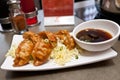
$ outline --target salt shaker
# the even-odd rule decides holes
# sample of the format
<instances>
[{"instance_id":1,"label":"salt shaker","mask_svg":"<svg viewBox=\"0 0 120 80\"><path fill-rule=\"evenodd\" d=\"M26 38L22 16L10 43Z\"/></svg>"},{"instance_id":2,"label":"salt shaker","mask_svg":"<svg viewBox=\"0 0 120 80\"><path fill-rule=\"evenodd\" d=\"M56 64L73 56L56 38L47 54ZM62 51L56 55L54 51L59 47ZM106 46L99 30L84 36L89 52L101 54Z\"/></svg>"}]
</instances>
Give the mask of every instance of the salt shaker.
<instances>
[{"instance_id":1,"label":"salt shaker","mask_svg":"<svg viewBox=\"0 0 120 80\"><path fill-rule=\"evenodd\" d=\"M26 30L27 32L27 27L25 15L23 11L21 9L20 5L20 1L18 0L10 0L6 3L9 5L10 15L10 19L12 23L13 28L14 28L15 33L21 34L25 32Z\"/></svg>"}]
</instances>

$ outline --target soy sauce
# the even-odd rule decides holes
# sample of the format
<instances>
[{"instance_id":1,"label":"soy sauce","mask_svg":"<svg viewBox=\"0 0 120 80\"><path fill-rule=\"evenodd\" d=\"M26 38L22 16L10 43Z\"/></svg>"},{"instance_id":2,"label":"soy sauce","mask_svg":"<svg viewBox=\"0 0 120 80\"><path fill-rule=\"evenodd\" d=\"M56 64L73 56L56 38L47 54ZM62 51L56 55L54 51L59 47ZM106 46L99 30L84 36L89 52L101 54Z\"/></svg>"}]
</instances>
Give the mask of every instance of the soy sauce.
<instances>
[{"instance_id":1,"label":"soy sauce","mask_svg":"<svg viewBox=\"0 0 120 80\"><path fill-rule=\"evenodd\" d=\"M112 35L109 33L103 30L97 29L88 28L88 29L83 30L77 33L76 37L80 40L88 42L98 42L105 41L112 38Z\"/></svg>"}]
</instances>

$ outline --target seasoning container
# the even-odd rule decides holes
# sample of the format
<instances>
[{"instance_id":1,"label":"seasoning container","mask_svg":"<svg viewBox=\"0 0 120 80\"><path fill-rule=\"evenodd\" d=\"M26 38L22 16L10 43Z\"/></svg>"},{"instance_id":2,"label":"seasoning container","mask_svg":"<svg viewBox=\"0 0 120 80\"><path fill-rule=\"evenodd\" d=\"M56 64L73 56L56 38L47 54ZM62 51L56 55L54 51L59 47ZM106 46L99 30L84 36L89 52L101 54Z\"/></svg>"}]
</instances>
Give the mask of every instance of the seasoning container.
<instances>
[{"instance_id":1,"label":"seasoning container","mask_svg":"<svg viewBox=\"0 0 120 80\"><path fill-rule=\"evenodd\" d=\"M21 34L25 32L26 30L27 32L27 28L25 15L23 11L21 9L20 5L20 1L18 0L10 0L6 3L9 5L10 17L10 19L12 23L13 28L14 28L15 33Z\"/></svg>"},{"instance_id":2,"label":"seasoning container","mask_svg":"<svg viewBox=\"0 0 120 80\"><path fill-rule=\"evenodd\" d=\"M1 29L0 27L0 32L9 32L13 31L10 19L9 18L9 12L7 2L9 0L0 0L0 21L1 27L0 25Z\"/></svg>"},{"instance_id":3,"label":"seasoning container","mask_svg":"<svg viewBox=\"0 0 120 80\"><path fill-rule=\"evenodd\" d=\"M20 6L21 4L21 9L22 9L26 16L26 20L27 24L29 27L38 25L39 23L37 18L38 12L37 8L35 6L34 0L19 0L21 1Z\"/></svg>"}]
</instances>

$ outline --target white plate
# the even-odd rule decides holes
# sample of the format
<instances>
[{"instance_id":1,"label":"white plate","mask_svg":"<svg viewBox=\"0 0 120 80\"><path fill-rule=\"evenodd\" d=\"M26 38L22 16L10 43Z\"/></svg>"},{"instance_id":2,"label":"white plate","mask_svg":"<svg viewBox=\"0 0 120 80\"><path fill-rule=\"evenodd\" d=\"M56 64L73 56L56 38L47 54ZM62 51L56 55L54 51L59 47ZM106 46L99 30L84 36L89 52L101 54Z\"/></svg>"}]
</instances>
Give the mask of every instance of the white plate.
<instances>
[{"instance_id":1,"label":"white plate","mask_svg":"<svg viewBox=\"0 0 120 80\"><path fill-rule=\"evenodd\" d=\"M24 66L20 67L15 67L11 66L13 65L13 58L10 56L6 57L6 58L2 65L1 64L1 69L5 70L16 71L37 71L52 70L66 68L77 66L88 64L97 62L113 58L113 57L117 56L117 52L112 49L108 49L108 50L100 52L96 52L92 53L94 52L89 52L83 53L81 53L86 55L80 55L78 59L75 59L67 63L63 66L58 65L51 60L44 64L40 66L37 66L37 67L31 64L28 64ZM22 36L20 35L15 35L13 38L12 44L16 44L20 43L21 39L22 41Z\"/></svg>"}]
</instances>

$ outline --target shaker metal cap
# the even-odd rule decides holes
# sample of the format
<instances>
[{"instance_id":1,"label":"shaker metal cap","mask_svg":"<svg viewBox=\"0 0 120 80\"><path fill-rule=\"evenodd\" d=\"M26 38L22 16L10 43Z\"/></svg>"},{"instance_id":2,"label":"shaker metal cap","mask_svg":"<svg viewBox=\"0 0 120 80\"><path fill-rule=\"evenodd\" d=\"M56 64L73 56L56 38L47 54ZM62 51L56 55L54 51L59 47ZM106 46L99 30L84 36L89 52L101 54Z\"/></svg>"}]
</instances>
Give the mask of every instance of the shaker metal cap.
<instances>
[{"instance_id":1,"label":"shaker metal cap","mask_svg":"<svg viewBox=\"0 0 120 80\"><path fill-rule=\"evenodd\" d=\"M20 7L20 0L10 0L6 3L9 5L9 9L19 9Z\"/></svg>"},{"instance_id":2,"label":"shaker metal cap","mask_svg":"<svg viewBox=\"0 0 120 80\"><path fill-rule=\"evenodd\" d=\"M9 4L19 4L20 2L20 0L10 0L6 3Z\"/></svg>"}]
</instances>

